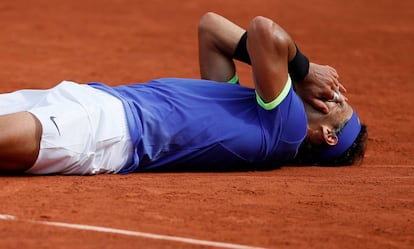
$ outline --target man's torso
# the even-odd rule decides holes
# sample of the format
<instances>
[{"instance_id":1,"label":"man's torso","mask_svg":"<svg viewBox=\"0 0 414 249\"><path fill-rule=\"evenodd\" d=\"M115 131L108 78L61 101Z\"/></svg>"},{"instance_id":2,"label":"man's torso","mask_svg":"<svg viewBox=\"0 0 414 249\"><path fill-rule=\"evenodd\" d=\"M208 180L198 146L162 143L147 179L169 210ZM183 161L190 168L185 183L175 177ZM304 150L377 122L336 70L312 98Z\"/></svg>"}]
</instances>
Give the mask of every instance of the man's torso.
<instances>
[{"instance_id":1,"label":"man's torso","mask_svg":"<svg viewBox=\"0 0 414 249\"><path fill-rule=\"evenodd\" d=\"M131 138L135 146L135 164L125 168L125 172L133 170L147 170L161 167L178 168L182 166L194 169L203 169L224 170L244 165L265 165L272 164L277 166L293 157L306 133L306 117L302 103L297 95L291 89L287 97L273 110L265 110L257 104L255 90L237 85L190 79L167 78L154 80L144 84L139 84L109 88L101 85L91 84L96 88L109 92L123 101L127 116Z\"/></svg>"}]
</instances>

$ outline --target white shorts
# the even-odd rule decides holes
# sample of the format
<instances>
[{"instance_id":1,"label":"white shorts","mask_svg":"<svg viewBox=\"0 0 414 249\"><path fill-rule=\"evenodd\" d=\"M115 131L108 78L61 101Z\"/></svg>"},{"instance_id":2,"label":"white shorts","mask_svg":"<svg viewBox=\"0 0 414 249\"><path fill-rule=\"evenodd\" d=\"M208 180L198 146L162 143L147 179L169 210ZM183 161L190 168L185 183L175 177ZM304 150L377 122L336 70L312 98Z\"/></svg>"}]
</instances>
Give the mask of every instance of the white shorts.
<instances>
[{"instance_id":1,"label":"white shorts","mask_svg":"<svg viewBox=\"0 0 414 249\"><path fill-rule=\"evenodd\" d=\"M22 90L11 93L0 95L0 115L24 111L32 113L40 122L42 126L42 132L39 155L35 163L26 173L33 174L77 174L84 175L104 173L117 173L128 163L132 160L133 147L130 138L123 106L120 100L102 91L93 88L87 85L78 84L73 82L64 81L55 87L47 90Z\"/></svg>"}]
</instances>

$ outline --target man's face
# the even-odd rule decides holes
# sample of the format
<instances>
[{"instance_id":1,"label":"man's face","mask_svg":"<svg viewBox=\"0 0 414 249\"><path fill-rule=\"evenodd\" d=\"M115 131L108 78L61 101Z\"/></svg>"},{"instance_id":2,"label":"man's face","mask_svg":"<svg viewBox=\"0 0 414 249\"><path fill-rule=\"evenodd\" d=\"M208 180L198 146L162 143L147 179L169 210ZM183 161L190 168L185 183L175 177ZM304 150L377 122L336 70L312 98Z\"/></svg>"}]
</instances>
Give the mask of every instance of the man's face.
<instances>
[{"instance_id":1,"label":"man's face","mask_svg":"<svg viewBox=\"0 0 414 249\"><path fill-rule=\"evenodd\" d=\"M317 128L320 125L326 125L332 127L333 131L341 127L351 118L353 111L352 107L345 101L341 102L333 102L327 101L325 102L329 109L329 113L325 114L317 110L310 105L305 102L304 104L308 119L308 123L309 127Z\"/></svg>"}]
</instances>

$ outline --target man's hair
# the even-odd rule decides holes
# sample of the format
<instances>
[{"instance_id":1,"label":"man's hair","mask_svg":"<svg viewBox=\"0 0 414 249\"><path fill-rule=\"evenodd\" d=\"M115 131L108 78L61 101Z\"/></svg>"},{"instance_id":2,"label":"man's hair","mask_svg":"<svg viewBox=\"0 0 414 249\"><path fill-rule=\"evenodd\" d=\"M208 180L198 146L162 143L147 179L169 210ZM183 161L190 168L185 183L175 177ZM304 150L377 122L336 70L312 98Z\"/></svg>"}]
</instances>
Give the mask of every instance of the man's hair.
<instances>
[{"instance_id":1,"label":"man's hair","mask_svg":"<svg viewBox=\"0 0 414 249\"><path fill-rule=\"evenodd\" d=\"M368 132L365 124L361 124L361 129L357 137L351 146L343 153L339 157L335 159L329 160L323 160L318 157L323 146L312 144L309 140L305 140L300 147L297 155L291 164L309 165L332 166L342 166L355 164L357 162L362 162L365 152L367 145Z\"/></svg>"}]
</instances>

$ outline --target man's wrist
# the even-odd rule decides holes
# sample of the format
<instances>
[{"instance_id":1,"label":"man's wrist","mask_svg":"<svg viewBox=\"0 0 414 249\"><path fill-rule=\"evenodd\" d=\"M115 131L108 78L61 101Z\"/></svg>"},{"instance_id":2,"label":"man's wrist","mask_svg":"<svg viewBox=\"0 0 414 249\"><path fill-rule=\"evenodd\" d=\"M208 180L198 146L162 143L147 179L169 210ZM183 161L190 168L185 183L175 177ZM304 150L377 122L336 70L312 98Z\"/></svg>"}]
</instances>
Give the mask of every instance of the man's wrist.
<instances>
[{"instance_id":1,"label":"man's wrist","mask_svg":"<svg viewBox=\"0 0 414 249\"><path fill-rule=\"evenodd\" d=\"M295 56L288 64L288 70L291 77L295 82L302 82L308 74L309 70L309 64L310 64L309 60L305 55L301 53L296 44L295 43L296 48L296 52ZM248 64L251 65L251 61L247 49L247 39L248 35L247 30L241 37L236 47L233 57L235 59Z\"/></svg>"},{"instance_id":2,"label":"man's wrist","mask_svg":"<svg viewBox=\"0 0 414 249\"><path fill-rule=\"evenodd\" d=\"M240 61L245 63L251 65L251 62L250 57L247 50L247 30L241 37L238 43L234 53L233 58Z\"/></svg>"},{"instance_id":3,"label":"man's wrist","mask_svg":"<svg viewBox=\"0 0 414 249\"><path fill-rule=\"evenodd\" d=\"M308 74L309 73L309 69L310 63L308 58L303 54L301 52L298 48L296 44L296 52L295 56L288 64L288 70L291 77L295 82L302 82Z\"/></svg>"}]
</instances>

